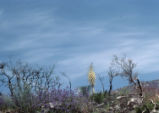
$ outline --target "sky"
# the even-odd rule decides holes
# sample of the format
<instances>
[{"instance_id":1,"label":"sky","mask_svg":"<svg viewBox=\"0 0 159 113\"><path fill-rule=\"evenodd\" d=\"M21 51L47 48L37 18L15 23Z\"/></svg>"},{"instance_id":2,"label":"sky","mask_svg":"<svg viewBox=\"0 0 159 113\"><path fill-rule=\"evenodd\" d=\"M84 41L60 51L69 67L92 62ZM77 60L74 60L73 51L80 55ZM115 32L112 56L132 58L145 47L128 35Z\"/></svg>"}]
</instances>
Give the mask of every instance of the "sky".
<instances>
[{"instance_id":1,"label":"sky","mask_svg":"<svg viewBox=\"0 0 159 113\"><path fill-rule=\"evenodd\" d=\"M93 62L95 72L98 75L106 76L105 81L106 89L108 86L108 80L107 71L113 55L121 56L123 54L132 59L137 63L137 70L139 73L140 80L148 80L159 79L159 31L159 14L158 16L159 8L158 6L159 2L158 0L0 0L0 62L9 59L19 59L33 64L46 65L55 65L55 70L57 75L64 71L70 78L74 87L88 85L87 77L89 65ZM114 83L116 88L123 86L123 85L128 84L120 78L114 80ZM65 80L64 84L67 84Z\"/></svg>"}]
</instances>

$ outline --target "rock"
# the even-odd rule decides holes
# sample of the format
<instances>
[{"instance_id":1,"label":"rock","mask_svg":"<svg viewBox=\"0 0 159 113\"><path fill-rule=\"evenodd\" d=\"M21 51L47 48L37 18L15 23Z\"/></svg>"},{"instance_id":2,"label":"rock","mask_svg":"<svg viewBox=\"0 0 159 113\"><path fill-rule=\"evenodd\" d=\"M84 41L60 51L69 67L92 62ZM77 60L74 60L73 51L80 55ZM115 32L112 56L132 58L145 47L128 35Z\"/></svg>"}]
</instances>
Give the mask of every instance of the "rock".
<instances>
[{"instance_id":1,"label":"rock","mask_svg":"<svg viewBox=\"0 0 159 113\"><path fill-rule=\"evenodd\" d=\"M102 104L99 104L95 107L98 108L103 107L104 103L100 103Z\"/></svg>"},{"instance_id":2,"label":"rock","mask_svg":"<svg viewBox=\"0 0 159 113\"><path fill-rule=\"evenodd\" d=\"M126 96L118 96L116 99L118 100L124 98L126 98Z\"/></svg>"},{"instance_id":3,"label":"rock","mask_svg":"<svg viewBox=\"0 0 159 113\"><path fill-rule=\"evenodd\" d=\"M50 102L49 104L50 108L54 108L54 107L53 103Z\"/></svg>"}]
</instances>

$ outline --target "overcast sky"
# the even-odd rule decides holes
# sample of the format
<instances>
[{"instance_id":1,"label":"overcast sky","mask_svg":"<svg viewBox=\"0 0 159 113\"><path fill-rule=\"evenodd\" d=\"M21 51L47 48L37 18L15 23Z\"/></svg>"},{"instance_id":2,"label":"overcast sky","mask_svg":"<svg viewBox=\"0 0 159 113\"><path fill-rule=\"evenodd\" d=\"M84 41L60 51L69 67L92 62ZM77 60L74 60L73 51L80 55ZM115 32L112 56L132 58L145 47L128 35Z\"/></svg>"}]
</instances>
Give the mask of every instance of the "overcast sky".
<instances>
[{"instance_id":1,"label":"overcast sky","mask_svg":"<svg viewBox=\"0 0 159 113\"><path fill-rule=\"evenodd\" d=\"M46 65L51 65L56 64L56 73L65 72L70 77L73 82L74 87L87 84L87 74L90 63L93 61L95 73L105 75L110 62L114 54L119 55L125 54L137 63L137 69L141 75L141 80L150 80L159 78L159 12L159 0L0 0L0 60L2 61L8 58L19 59L35 64Z\"/></svg>"}]
</instances>

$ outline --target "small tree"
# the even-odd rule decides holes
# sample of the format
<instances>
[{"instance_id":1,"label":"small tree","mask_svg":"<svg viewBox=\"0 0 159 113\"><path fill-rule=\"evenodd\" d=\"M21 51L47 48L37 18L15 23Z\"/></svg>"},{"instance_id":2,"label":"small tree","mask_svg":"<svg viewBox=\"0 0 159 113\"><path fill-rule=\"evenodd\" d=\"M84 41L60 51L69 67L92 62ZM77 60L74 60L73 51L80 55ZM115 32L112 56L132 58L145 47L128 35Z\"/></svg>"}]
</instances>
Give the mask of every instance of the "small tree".
<instances>
[{"instance_id":1,"label":"small tree","mask_svg":"<svg viewBox=\"0 0 159 113\"><path fill-rule=\"evenodd\" d=\"M104 81L104 76L102 76L98 74L98 78L100 82L102 87L103 93L105 92Z\"/></svg>"},{"instance_id":2,"label":"small tree","mask_svg":"<svg viewBox=\"0 0 159 113\"><path fill-rule=\"evenodd\" d=\"M112 85L114 77L118 76L120 72L120 67L119 69L118 65L116 65L115 61L113 58L110 64L109 71L108 69L109 83L109 93L108 91L110 97L113 87L113 83Z\"/></svg>"},{"instance_id":3,"label":"small tree","mask_svg":"<svg viewBox=\"0 0 159 113\"><path fill-rule=\"evenodd\" d=\"M16 61L18 62L8 62L0 63L0 83L4 85L5 87L9 89L10 95L15 104L19 109L24 111L24 107L26 109L24 113L27 112L34 112L30 110L35 110L32 108L34 104L38 104L33 102L36 101L33 99L35 95L36 96L40 94L39 93L47 91L50 91L56 87L60 86L59 85L59 82L56 75L55 77L53 74L54 70L54 66L50 68L44 68L37 66L36 67L28 64L27 63L23 63L20 61ZM22 112L21 110L20 112Z\"/></svg>"},{"instance_id":4,"label":"small tree","mask_svg":"<svg viewBox=\"0 0 159 113\"><path fill-rule=\"evenodd\" d=\"M118 71L117 73L115 69L112 68L114 67L109 67L108 73L109 79L109 93L108 91L110 97L113 87L112 83L115 76L116 77L118 75Z\"/></svg>"},{"instance_id":5,"label":"small tree","mask_svg":"<svg viewBox=\"0 0 159 113\"><path fill-rule=\"evenodd\" d=\"M89 69L88 78L89 82L92 88L92 93L93 95L95 91L94 88L96 76L94 71L93 70L93 65L92 62Z\"/></svg>"},{"instance_id":6,"label":"small tree","mask_svg":"<svg viewBox=\"0 0 159 113\"><path fill-rule=\"evenodd\" d=\"M139 91L139 94L141 97L143 93L142 90L141 84L139 79L138 78L138 74L135 70L136 66L136 62L135 64L132 59L128 59L126 56L121 58L117 57L119 56L114 56L114 64L115 64L119 67L121 68L120 73L120 74L122 77L126 77L128 79L129 83L134 85L138 90L139 88L140 93Z\"/></svg>"}]
</instances>

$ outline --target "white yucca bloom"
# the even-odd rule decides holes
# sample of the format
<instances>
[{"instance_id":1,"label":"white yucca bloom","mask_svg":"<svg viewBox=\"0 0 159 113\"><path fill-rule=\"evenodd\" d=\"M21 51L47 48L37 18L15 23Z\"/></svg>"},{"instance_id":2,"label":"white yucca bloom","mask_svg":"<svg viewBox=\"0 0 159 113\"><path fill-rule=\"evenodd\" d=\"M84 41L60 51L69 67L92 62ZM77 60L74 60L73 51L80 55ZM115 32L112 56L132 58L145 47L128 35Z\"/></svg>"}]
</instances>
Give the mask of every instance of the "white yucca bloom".
<instances>
[{"instance_id":1,"label":"white yucca bloom","mask_svg":"<svg viewBox=\"0 0 159 113\"><path fill-rule=\"evenodd\" d=\"M88 75L88 79L90 84L92 87L92 93L96 92L95 91L94 88L96 76L94 71L93 70L93 64L91 64L90 67Z\"/></svg>"}]
</instances>

